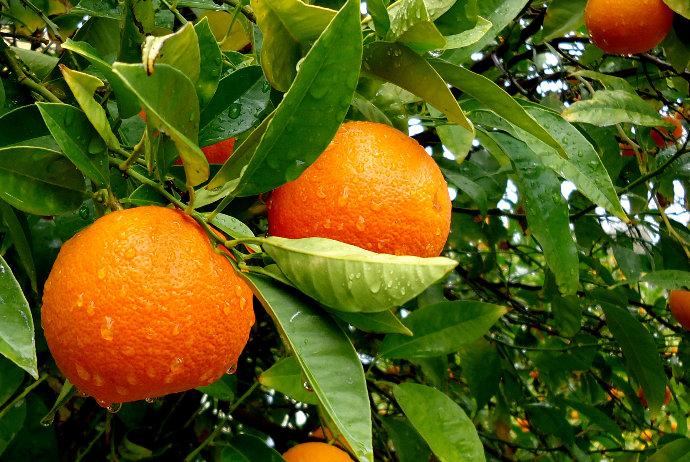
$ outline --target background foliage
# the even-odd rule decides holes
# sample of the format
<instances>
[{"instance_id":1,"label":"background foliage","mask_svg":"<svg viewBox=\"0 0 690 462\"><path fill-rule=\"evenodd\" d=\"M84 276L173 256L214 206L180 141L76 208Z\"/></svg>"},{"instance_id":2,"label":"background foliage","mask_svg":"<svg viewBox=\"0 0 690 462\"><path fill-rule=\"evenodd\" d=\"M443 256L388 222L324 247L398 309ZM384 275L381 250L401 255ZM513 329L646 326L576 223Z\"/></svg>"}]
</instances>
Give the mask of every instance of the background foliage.
<instances>
[{"instance_id":1,"label":"background foliage","mask_svg":"<svg viewBox=\"0 0 690 462\"><path fill-rule=\"evenodd\" d=\"M344 436L358 460L415 462L477 460L677 461L688 454L688 379L685 374L690 338L666 309L667 290L690 288L687 117L690 47L687 5L668 0L677 13L673 30L657 50L629 57L608 56L590 44L583 26L585 1L459 0L341 1L213 0L101 0L0 0L0 378L0 460L111 460L282 460L278 454L296 443L316 440L309 433L321 424ZM41 332L41 289L62 243L119 203L126 207L173 202L211 216L216 227L262 255L245 276L255 290L257 321L236 373L206 387L148 402L126 403L114 414L78 394L56 367ZM295 178L319 156L344 120L368 120L388 124L413 135L437 161L448 181L454 202L451 232L442 259L409 262L363 255L349 261L363 272L381 268L395 275L377 282L395 290L396 297L381 297L332 252L336 244L307 245L261 236L266 232L265 193ZM237 150L225 166L209 166L199 148L235 137ZM664 143L657 128L672 128L662 114L682 121L683 138ZM332 268L315 283L296 262L304 266L327 264ZM622 148L635 141L637 153ZM667 385L673 398L664 405Z\"/></svg>"}]
</instances>

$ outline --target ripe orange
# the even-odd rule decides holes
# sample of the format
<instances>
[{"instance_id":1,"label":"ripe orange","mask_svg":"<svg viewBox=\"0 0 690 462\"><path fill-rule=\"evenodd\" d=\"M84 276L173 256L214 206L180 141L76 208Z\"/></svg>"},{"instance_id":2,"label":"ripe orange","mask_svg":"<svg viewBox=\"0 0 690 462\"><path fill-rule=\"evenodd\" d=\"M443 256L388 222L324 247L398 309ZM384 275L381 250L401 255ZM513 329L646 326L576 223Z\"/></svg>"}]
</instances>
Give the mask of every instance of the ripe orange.
<instances>
[{"instance_id":1,"label":"ripe orange","mask_svg":"<svg viewBox=\"0 0 690 462\"><path fill-rule=\"evenodd\" d=\"M676 291L671 291L669 298L669 307L673 315L681 326L686 329L690 329L690 292L678 290Z\"/></svg>"},{"instance_id":2,"label":"ripe orange","mask_svg":"<svg viewBox=\"0 0 690 462\"><path fill-rule=\"evenodd\" d=\"M450 230L451 203L446 182L436 163L416 141L395 129L383 124L364 122L350 122L341 126L332 142L316 161L296 180L274 190L267 203L269 235L290 238L320 237L333 239L379 253L435 257L441 253Z\"/></svg>"},{"instance_id":3,"label":"ripe orange","mask_svg":"<svg viewBox=\"0 0 690 462\"><path fill-rule=\"evenodd\" d=\"M254 322L251 290L236 274L226 257L214 252L206 234L196 221L178 209L148 206L110 213L73 237L63 245L45 285L42 314L46 340L60 370L80 390L94 397L102 405L139 400L182 391L211 383L235 366Z\"/></svg>"},{"instance_id":4,"label":"ripe orange","mask_svg":"<svg viewBox=\"0 0 690 462\"><path fill-rule=\"evenodd\" d=\"M652 439L653 435L653 433L648 429L644 430L643 430L640 435L641 437L644 441L649 441Z\"/></svg>"},{"instance_id":5,"label":"ripe orange","mask_svg":"<svg viewBox=\"0 0 690 462\"><path fill-rule=\"evenodd\" d=\"M674 12L661 0L588 0L585 10L585 24L592 42L599 48L608 54L626 55L646 52L657 46L668 34L673 24Z\"/></svg>"},{"instance_id":6,"label":"ripe orange","mask_svg":"<svg viewBox=\"0 0 690 462\"><path fill-rule=\"evenodd\" d=\"M672 124L676 127L670 136L676 140L682 136L683 132L681 121L674 117L670 116L664 116L663 119L667 122ZM667 147L667 141L655 130L658 130L665 135L669 135L666 129L661 127L659 127L651 131L651 136L655 142L659 147Z\"/></svg>"},{"instance_id":7,"label":"ripe orange","mask_svg":"<svg viewBox=\"0 0 690 462\"><path fill-rule=\"evenodd\" d=\"M324 443L314 442L310 442L297 445L286 452L281 456L288 462L352 462L352 460L346 452L333 446Z\"/></svg>"},{"instance_id":8,"label":"ripe orange","mask_svg":"<svg viewBox=\"0 0 690 462\"><path fill-rule=\"evenodd\" d=\"M644 407L648 407L648 404L642 389L642 387L639 387L638 392L638 396L641 400L641 402ZM668 386L666 388L666 393L663 404L664 406L668 404L670 401L672 397L671 392Z\"/></svg>"}]
</instances>

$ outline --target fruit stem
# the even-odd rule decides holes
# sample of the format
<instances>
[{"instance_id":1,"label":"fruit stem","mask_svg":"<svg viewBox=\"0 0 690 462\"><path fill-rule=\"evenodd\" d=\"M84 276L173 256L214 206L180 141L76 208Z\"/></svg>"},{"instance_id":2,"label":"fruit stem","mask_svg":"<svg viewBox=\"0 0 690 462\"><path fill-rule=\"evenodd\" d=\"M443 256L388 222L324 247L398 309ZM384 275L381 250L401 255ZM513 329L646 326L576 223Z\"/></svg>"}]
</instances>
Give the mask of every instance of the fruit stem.
<instances>
[{"instance_id":1,"label":"fruit stem","mask_svg":"<svg viewBox=\"0 0 690 462\"><path fill-rule=\"evenodd\" d=\"M132 168L129 168L124 171L127 175L135 179L141 183L149 186L155 189L170 201L182 209L185 209L186 205L166 191L164 187L158 183L140 174ZM125 162L111 157L109 159L109 163L119 168L121 164Z\"/></svg>"},{"instance_id":2,"label":"fruit stem","mask_svg":"<svg viewBox=\"0 0 690 462\"><path fill-rule=\"evenodd\" d=\"M48 378L48 374L43 374L37 381L30 385L25 388L23 392L8 404L0 413L0 421L4 417L7 412L14 407L15 404L26 397L26 395Z\"/></svg>"},{"instance_id":3,"label":"fruit stem","mask_svg":"<svg viewBox=\"0 0 690 462\"><path fill-rule=\"evenodd\" d=\"M186 457L185 462L192 462L205 446L211 443L218 434L220 434L225 423L231 414L243 401L247 399L260 384L257 380L254 383L245 394L240 397L231 407L227 412L226 415L216 427L209 437L201 443L202 444Z\"/></svg>"}]
</instances>

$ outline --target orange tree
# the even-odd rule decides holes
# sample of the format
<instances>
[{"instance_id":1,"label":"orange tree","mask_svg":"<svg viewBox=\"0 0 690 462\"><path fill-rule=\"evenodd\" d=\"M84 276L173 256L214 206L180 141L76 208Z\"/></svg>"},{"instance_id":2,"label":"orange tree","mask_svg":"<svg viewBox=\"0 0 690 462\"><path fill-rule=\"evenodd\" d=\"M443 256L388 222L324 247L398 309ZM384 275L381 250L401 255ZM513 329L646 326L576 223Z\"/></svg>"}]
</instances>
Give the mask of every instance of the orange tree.
<instances>
[{"instance_id":1,"label":"orange tree","mask_svg":"<svg viewBox=\"0 0 690 462\"><path fill-rule=\"evenodd\" d=\"M397 462L554 460L680 461L688 452L688 335L666 304L670 291L690 290L690 231L688 231L690 38L687 1L598 1L586 10L586 0L0 0L0 461L283 461L281 454L300 444L326 441L335 447L301 446L287 456ZM343 122L372 121L410 134L429 154L444 176L429 180L435 195L447 187L452 201L450 231L440 256L422 257L370 253L364 249L324 238L290 239L268 235L270 192L296 179L326 151ZM337 182L395 179L400 172L387 163L377 171L363 159L354 169L362 177L304 176L317 189L297 195L289 207L309 202L310 214L288 209L292 221L317 214L325 194L341 194L323 212L347 220L351 235L388 240L390 254L407 253L395 244L441 234L388 188L385 201L367 196L366 203ZM105 215L103 233L92 231L94 245L55 265L44 307L44 287L62 244ZM179 209L117 229L119 210L143 206ZM210 165L202 149L234 138L234 153L223 165ZM224 342L249 339L236 364ZM420 214L441 210L440 195L428 200ZM335 218L300 225L338 230ZM190 246L176 216L200 239ZM221 260L231 282L212 279ZM249 312L240 316L250 289L256 321ZM651 3L663 21L646 21ZM136 282L124 270L136 263Z\"/></svg>"}]
</instances>

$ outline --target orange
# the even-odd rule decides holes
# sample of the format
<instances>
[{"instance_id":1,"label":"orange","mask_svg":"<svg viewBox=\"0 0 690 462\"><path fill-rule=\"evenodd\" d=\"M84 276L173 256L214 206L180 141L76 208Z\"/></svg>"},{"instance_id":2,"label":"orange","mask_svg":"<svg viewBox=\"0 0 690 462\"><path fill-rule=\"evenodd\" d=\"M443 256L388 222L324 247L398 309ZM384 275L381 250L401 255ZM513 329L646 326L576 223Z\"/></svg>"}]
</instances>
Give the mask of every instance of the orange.
<instances>
[{"instance_id":1,"label":"orange","mask_svg":"<svg viewBox=\"0 0 690 462\"><path fill-rule=\"evenodd\" d=\"M650 441L652 439L653 435L653 433L648 429L644 430L643 430L640 435L642 439L646 441Z\"/></svg>"},{"instance_id":2,"label":"orange","mask_svg":"<svg viewBox=\"0 0 690 462\"><path fill-rule=\"evenodd\" d=\"M331 431L328 429L326 429L326 433L324 435L324 431L321 427L317 427L317 429L312 432L312 437L331 441L330 440L333 438ZM346 446L351 449L351 446L347 442L344 437L340 436L337 440L336 444L341 447Z\"/></svg>"},{"instance_id":3,"label":"orange","mask_svg":"<svg viewBox=\"0 0 690 462\"><path fill-rule=\"evenodd\" d=\"M619 143L619 147L621 150L621 154L622 156L626 156L635 157L635 153L631 146L630 145L621 143L620 145Z\"/></svg>"},{"instance_id":4,"label":"orange","mask_svg":"<svg viewBox=\"0 0 690 462\"><path fill-rule=\"evenodd\" d=\"M657 127L651 131L651 136L655 142L659 147L667 147L667 142L657 130L663 133L664 135L669 136L676 140L682 136L683 132L681 121L674 117L670 116L664 116L663 120L674 125L676 127L670 136L666 129L661 127Z\"/></svg>"},{"instance_id":5,"label":"orange","mask_svg":"<svg viewBox=\"0 0 690 462\"><path fill-rule=\"evenodd\" d=\"M642 387L639 387L638 392L638 396L641 400L641 402L644 407L648 407L648 404L642 389ZM663 404L664 406L668 404L670 401L672 397L671 392L668 386L666 388L666 393Z\"/></svg>"},{"instance_id":6,"label":"orange","mask_svg":"<svg viewBox=\"0 0 690 462\"><path fill-rule=\"evenodd\" d=\"M585 10L585 24L592 42L606 53L618 55L627 55L647 52L661 43L672 27L674 16L674 12L661 0L588 0Z\"/></svg>"},{"instance_id":7,"label":"orange","mask_svg":"<svg viewBox=\"0 0 690 462\"><path fill-rule=\"evenodd\" d=\"M297 445L286 452L282 455L286 462L352 462L352 460L346 452L333 446L324 443L314 442L310 442Z\"/></svg>"},{"instance_id":8,"label":"orange","mask_svg":"<svg viewBox=\"0 0 690 462\"><path fill-rule=\"evenodd\" d=\"M436 163L415 140L388 125L366 122L350 122L341 126L334 139L313 165L306 169L298 179L274 190L267 203L269 235L291 238L324 237L353 245L378 253L435 257L441 253L450 230L451 203L446 182Z\"/></svg>"},{"instance_id":9,"label":"orange","mask_svg":"<svg viewBox=\"0 0 690 462\"><path fill-rule=\"evenodd\" d=\"M673 315L681 326L686 329L690 329L690 292L677 290L678 291L671 291L669 298L669 307Z\"/></svg>"},{"instance_id":10,"label":"orange","mask_svg":"<svg viewBox=\"0 0 690 462\"><path fill-rule=\"evenodd\" d=\"M228 371L234 371L254 321L251 290L237 275L226 257L215 252L206 234L196 221L181 211L169 208L147 206L109 213L64 243L45 285L42 316L46 339L58 367L79 390L92 396L102 405L152 398L210 384Z\"/></svg>"},{"instance_id":11,"label":"orange","mask_svg":"<svg viewBox=\"0 0 690 462\"><path fill-rule=\"evenodd\" d=\"M579 419L579 413L576 411L572 411L570 415L571 418L576 420Z\"/></svg>"}]
</instances>

